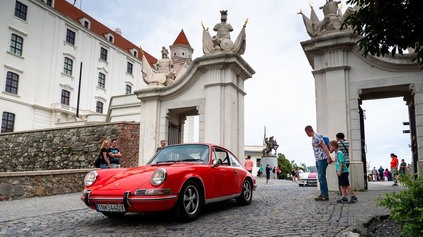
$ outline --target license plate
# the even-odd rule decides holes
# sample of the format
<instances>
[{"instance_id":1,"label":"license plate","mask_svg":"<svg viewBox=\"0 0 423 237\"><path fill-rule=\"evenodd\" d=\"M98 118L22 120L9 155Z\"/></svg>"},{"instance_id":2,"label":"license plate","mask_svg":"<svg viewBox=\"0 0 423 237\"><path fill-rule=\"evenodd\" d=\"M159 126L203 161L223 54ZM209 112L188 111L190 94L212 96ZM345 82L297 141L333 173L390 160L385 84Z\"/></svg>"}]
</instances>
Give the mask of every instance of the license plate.
<instances>
[{"instance_id":1,"label":"license plate","mask_svg":"<svg viewBox=\"0 0 423 237\"><path fill-rule=\"evenodd\" d=\"M126 212L125 208L123 204L96 204L97 211L104 212Z\"/></svg>"}]
</instances>

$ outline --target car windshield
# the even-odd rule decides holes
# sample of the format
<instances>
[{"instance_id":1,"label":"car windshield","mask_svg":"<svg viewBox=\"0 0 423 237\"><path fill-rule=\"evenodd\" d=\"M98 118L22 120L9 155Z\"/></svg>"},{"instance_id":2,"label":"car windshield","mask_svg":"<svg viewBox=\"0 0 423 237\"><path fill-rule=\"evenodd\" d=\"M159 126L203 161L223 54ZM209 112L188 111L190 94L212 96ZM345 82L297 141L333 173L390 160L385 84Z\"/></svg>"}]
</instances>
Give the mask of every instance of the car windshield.
<instances>
[{"instance_id":1,"label":"car windshield","mask_svg":"<svg viewBox=\"0 0 423 237\"><path fill-rule=\"evenodd\" d=\"M184 144L182 145L168 146L161 149L147 164L171 163L180 162L194 162L209 163L209 148L207 145L197 144Z\"/></svg>"},{"instance_id":2,"label":"car windshield","mask_svg":"<svg viewBox=\"0 0 423 237\"><path fill-rule=\"evenodd\" d=\"M317 170L316 166L311 166L307 167L307 172L309 172L313 173L317 172Z\"/></svg>"}]
</instances>

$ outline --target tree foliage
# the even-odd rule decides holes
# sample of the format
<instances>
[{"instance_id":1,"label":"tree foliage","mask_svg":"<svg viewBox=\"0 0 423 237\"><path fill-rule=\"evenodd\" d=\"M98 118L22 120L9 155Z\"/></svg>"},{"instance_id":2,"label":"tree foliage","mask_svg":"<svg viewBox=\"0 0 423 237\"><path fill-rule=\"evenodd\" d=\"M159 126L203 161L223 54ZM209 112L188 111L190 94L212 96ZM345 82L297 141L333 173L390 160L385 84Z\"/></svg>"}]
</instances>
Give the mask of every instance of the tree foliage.
<instances>
[{"instance_id":1,"label":"tree foliage","mask_svg":"<svg viewBox=\"0 0 423 237\"><path fill-rule=\"evenodd\" d=\"M284 154L280 153L278 153L278 158L277 156L278 161L278 165L281 171L281 175L280 175L283 179L287 177L287 174L290 174L292 170L292 166L290 162L285 156Z\"/></svg>"},{"instance_id":2,"label":"tree foliage","mask_svg":"<svg viewBox=\"0 0 423 237\"><path fill-rule=\"evenodd\" d=\"M349 25L362 37L358 42L359 47L363 50L365 57L369 54L379 56L387 54L395 55L396 53L401 54L408 48L413 48L417 56L413 60L419 62L423 68L423 13L422 15L423 4L423 0L347 0L347 4L355 5L359 7L357 11L346 19L345 25Z\"/></svg>"}]
</instances>

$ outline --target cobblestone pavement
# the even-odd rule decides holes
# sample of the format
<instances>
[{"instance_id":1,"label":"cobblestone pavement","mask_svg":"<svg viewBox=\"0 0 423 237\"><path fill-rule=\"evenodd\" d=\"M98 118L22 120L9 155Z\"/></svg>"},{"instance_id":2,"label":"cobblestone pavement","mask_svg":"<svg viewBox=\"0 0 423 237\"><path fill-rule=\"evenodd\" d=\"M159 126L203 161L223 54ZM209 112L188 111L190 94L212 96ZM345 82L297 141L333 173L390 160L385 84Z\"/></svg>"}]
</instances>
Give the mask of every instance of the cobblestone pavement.
<instances>
[{"instance_id":1,"label":"cobblestone pavement","mask_svg":"<svg viewBox=\"0 0 423 237\"><path fill-rule=\"evenodd\" d=\"M337 204L336 200L340 197L334 192L330 193L330 200L326 202L317 202L313 200L319 193L316 187L300 187L292 181L271 179L269 184L265 185L265 179L258 178L258 189L254 193L253 202L247 206L237 206L234 201L209 205L203 211L199 219L190 223L182 223L172 218L170 213L146 214L128 214L120 219L110 219L95 211L88 208L80 200L80 193L42 197L11 201L0 202L0 236L160 236L217 236L222 237L231 236L347 236L352 231L366 233L363 225L373 217L388 214L387 210L376 205L375 199L385 193L400 189L403 187L393 187L388 183L369 183L369 191L356 193L360 201L354 204Z\"/></svg>"}]
</instances>

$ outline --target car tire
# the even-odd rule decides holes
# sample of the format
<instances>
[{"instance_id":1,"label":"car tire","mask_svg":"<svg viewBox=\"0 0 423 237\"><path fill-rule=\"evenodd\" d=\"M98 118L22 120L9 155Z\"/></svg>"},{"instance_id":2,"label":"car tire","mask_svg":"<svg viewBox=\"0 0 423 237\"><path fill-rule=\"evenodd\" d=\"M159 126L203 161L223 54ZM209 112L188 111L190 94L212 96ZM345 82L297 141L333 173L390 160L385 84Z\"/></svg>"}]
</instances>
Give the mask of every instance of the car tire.
<instances>
[{"instance_id":1,"label":"car tire","mask_svg":"<svg viewBox=\"0 0 423 237\"><path fill-rule=\"evenodd\" d=\"M253 188L252 183L250 180L246 179L243 183L241 194L236 200L239 205L248 205L251 203L253 195Z\"/></svg>"},{"instance_id":2,"label":"car tire","mask_svg":"<svg viewBox=\"0 0 423 237\"><path fill-rule=\"evenodd\" d=\"M180 220L189 222L195 220L201 212L203 205L203 199L202 192L199 185L195 182L189 179L183 186L180 192L175 209L176 215Z\"/></svg>"},{"instance_id":3,"label":"car tire","mask_svg":"<svg viewBox=\"0 0 423 237\"><path fill-rule=\"evenodd\" d=\"M103 212L101 213L109 218L116 219L124 216L125 214L125 212Z\"/></svg>"},{"instance_id":4,"label":"car tire","mask_svg":"<svg viewBox=\"0 0 423 237\"><path fill-rule=\"evenodd\" d=\"M299 186L304 186L304 184L299 184Z\"/></svg>"}]
</instances>

